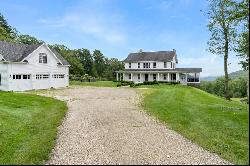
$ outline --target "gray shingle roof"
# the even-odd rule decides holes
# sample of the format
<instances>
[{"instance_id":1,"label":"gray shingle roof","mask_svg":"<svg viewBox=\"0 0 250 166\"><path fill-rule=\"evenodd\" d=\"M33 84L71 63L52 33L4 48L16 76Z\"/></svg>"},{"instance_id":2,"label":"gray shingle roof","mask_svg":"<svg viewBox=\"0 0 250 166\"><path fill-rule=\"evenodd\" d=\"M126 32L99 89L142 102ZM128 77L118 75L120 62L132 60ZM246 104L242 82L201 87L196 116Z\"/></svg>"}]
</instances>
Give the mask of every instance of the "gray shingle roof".
<instances>
[{"instance_id":1,"label":"gray shingle roof","mask_svg":"<svg viewBox=\"0 0 250 166\"><path fill-rule=\"evenodd\" d=\"M41 44L37 45L31 45L16 43L11 43L3 41L0 41L0 53L6 61L15 62L19 62L21 61L31 53L38 48ZM64 65L69 65L69 63L55 50L51 48L50 48L51 50L63 64Z\"/></svg>"},{"instance_id":2,"label":"gray shingle roof","mask_svg":"<svg viewBox=\"0 0 250 166\"><path fill-rule=\"evenodd\" d=\"M63 64L64 65L70 65L57 51L53 48L50 47L51 50L56 56Z\"/></svg>"},{"instance_id":3,"label":"gray shingle roof","mask_svg":"<svg viewBox=\"0 0 250 166\"><path fill-rule=\"evenodd\" d=\"M134 53L130 53L126 59L125 58L124 62L130 62L147 61L172 61L175 55L175 59L178 64L177 56L175 51L159 51L157 52L142 52Z\"/></svg>"}]
</instances>

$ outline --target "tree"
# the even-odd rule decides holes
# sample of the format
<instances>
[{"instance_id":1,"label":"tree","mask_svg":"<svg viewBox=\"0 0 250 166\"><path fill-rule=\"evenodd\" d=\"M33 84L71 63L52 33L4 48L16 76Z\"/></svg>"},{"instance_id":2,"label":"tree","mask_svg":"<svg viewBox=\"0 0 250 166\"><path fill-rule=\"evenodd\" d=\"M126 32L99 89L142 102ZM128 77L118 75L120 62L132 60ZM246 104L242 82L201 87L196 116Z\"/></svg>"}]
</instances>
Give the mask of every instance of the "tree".
<instances>
[{"instance_id":1,"label":"tree","mask_svg":"<svg viewBox=\"0 0 250 166\"><path fill-rule=\"evenodd\" d=\"M0 14L0 40L13 41L14 41L15 37L16 39L17 33L16 29L11 27L7 22L7 21L1 13Z\"/></svg>"},{"instance_id":2,"label":"tree","mask_svg":"<svg viewBox=\"0 0 250 166\"><path fill-rule=\"evenodd\" d=\"M242 0L242 1L235 4L235 9L236 10L232 11L232 17L233 19L239 27L239 37L237 41L237 46L235 50L238 54L239 57L243 58L243 61L241 61L242 67L244 70L248 71L249 65L249 0Z\"/></svg>"},{"instance_id":3,"label":"tree","mask_svg":"<svg viewBox=\"0 0 250 166\"><path fill-rule=\"evenodd\" d=\"M236 7L234 11L233 12L233 18L239 26L240 32L239 37L237 41L237 46L235 50L237 52L237 56L241 57L243 60L239 63L243 66L242 67L244 70L249 72L249 0L242 0L241 2L237 3L236 2ZM247 85L247 92L248 102L249 100L249 80L248 78Z\"/></svg>"},{"instance_id":4,"label":"tree","mask_svg":"<svg viewBox=\"0 0 250 166\"><path fill-rule=\"evenodd\" d=\"M93 54L94 66L96 70L97 74L99 78L103 77L103 75L105 68L105 61L104 57L105 58L101 52L101 51L98 50L94 50Z\"/></svg>"},{"instance_id":5,"label":"tree","mask_svg":"<svg viewBox=\"0 0 250 166\"><path fill-rule=\"evenodd\" d=\"M93 73L93 59L91 55L89 50L87 49L79 49L76 51L77 53L76 55L77 57L80 61L82 64L84 68L83 70L87 73L86 74L92 75Z\"/></svg>"},{"instance_id":6,"label":"tree","mask_svg":"<svg viewBox=\"0 0 250 166\"><path fill-rule=\"evenodd\" d=\"M32 36L28 35L21 35L23 34L19 35L18 36L16 40L18 43L29 44L27 45L36 44L40 44L44 42L40 40L39 40Z\"/></svg>"},{"instance_id":7,"label":"tree","mask_svg":"<svg viewBox=\"0 0 250 166\"><path fill-rule=\"evenodd\" d=\"M209 51L214 54L221 55L225 56L224 57L224 68L225 78L224 82L225 86L225 95L224 93L225 98L229 100L230 99L229 92L228 84L229 80L228 75L228 61L229 51L231 51L234 47L234 40L236 36L236 31L234 26L234 22L232 19L232 9L233 11L235 7L235 3L231 0L208 0L209 4L209 8L207 13L209 18L209 21L208 28L211 33L211 35L210 39L208 43L209 47Z\"/></svg>"}]
</instances>

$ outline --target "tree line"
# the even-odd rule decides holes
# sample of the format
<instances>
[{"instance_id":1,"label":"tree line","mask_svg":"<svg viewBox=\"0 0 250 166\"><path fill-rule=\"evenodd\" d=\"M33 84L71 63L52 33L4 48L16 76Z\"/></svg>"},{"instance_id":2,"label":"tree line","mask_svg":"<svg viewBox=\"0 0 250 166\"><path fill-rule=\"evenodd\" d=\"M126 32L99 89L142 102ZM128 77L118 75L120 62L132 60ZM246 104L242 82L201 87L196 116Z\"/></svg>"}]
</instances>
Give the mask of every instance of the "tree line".
<instances>
[{"instance_id":1,"label":"tree line","mask_svg":"<svg viewBox=\"0 0 250 166\"><path fill-rule=\"evenodd\" d=\"M106 58L100 50L96 49L91 53L88 49L84 48L78 49L71 49L64 45L54 44L48 46L53 48L68 61L71 65L69 69L71 79L78 80L96 79L101 80L115 80L115 71L122 70L124 66L122 62L115 58ZM9 25L7 21L0 12L0 40L5 41L17 43L30 44L40 44L45 42L36 38L32 36L26 34L22 34L16 30L16 29Z\"/></svg>"},{"instance_id":2,"label":"tree line","mask_svg":"<svg viewBox=\"0 0 250 166\"><path fill-rule=\"evenodd\" d=\"M230 79L229 80L229 97L232 98L242 98L247 97L247 77L238 77L240 78ZM219 77L214 81L201 81L200 87L199 87L200 89L212 94L219 96L224 97L225 91L225 85L224 83L225 81L223 77Z\"/></svg>"}]
</instances>

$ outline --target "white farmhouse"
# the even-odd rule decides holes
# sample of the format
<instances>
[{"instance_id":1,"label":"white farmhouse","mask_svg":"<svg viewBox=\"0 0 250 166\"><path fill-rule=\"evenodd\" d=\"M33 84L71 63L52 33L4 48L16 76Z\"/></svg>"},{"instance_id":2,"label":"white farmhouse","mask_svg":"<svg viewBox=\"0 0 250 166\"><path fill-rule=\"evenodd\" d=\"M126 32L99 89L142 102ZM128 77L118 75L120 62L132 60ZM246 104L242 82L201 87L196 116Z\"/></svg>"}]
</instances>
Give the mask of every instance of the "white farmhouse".
<instances>
[{"instance_id":1,"label":"white farmhouse","mask_svg":"<svg viewBox=\"0 0 250 166\"><path fill-rule=\"evenodd\" d=\"M127 58L123 61L125 65L125 70L121 71L117 71L117 80L132 81L136 83L140 83L146 81L152 81L175 82L179 82L186 85L189 84L200 84L200 72L203 70L200 68L177 68L178 61L177 57L176 50L171 51L146 52L139 51L138 53L130 53Z\"/></svg>"},{"instance_id":2,"label":"white farmhouse","mask_svg":"<svg viewBox=\"0 0 250 166\"><path fill-rule=\"evenodd\" d=\"M52 88L65 87L69 85L69 63L57 52L53 49L49 47L44 43L39 45L27 45L23 44L11 43L0 41L0 90L5 91L21 91L39 89L45 89Z\"/></svg>"}]
</instances>

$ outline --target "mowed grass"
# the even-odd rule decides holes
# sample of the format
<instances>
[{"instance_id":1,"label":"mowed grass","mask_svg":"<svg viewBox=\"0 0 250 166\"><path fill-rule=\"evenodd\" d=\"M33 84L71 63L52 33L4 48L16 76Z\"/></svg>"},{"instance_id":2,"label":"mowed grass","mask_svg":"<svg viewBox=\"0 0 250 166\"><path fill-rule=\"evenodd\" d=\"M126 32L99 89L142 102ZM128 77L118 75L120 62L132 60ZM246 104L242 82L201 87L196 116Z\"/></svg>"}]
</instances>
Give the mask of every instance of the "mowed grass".
<instances>
[{"instance_id":1,"label":"mowed grass","mask_svg":"<svg viewBox=\"0 0 250 166\"><path fill-rule=\"evenodd\" d=\"M11 164L11 165L18 164L44 164L48 158L51 151L54 146L57 133L57 128L61 123L64 116L67 110L67 107L65 103L51 98L43 97L35 95L18 93L4 92L0 92L0 165Z\"/></svg>"},{"instance_id":2,"label":"mowed grass","mask_svg":"<svg viewBox=\"0 0 250 166\"><path fill-rule=\"evenodd\" d=\"M104 81L88 82L72 81L70 81L70 85L74 85L87 86L103 87L117 87L117 82L109 81Z\"/></svg>"},{"instance_id":3,"label":"mowed grass","mask_svg":"<svg viewBox=\"0 0 250 166\"><path fill-rule=\"evenodd\" d=\"M195 88L178 85L161 85L157 86L141 86L149 88L144 94L144 99L143 106L148 113L157 117L161 121L166 123L169 127L178 132L190 140L208 150L216 153L223 158L235 164L249 164L249 118L248 105L233 101L227 101L224 99L210 94Z\"/></svg>"}]
</instances>

